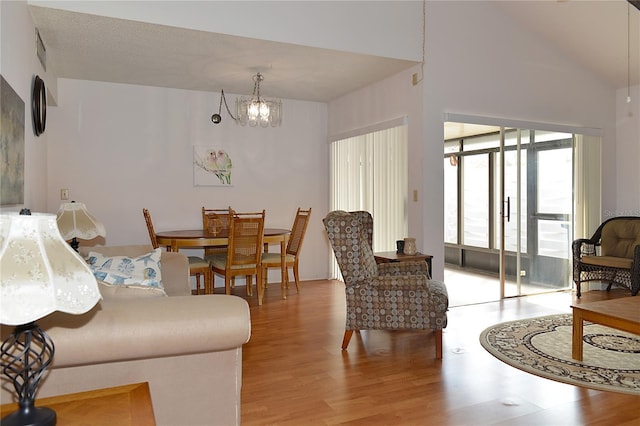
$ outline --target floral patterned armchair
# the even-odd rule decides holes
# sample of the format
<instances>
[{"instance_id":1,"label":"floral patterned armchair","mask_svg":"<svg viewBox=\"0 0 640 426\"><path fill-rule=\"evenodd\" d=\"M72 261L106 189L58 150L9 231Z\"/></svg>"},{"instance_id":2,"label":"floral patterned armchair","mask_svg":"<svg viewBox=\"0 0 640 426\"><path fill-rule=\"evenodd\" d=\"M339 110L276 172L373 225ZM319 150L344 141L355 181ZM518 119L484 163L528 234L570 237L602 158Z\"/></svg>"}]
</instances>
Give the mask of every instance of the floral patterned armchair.
<instances>
[{"instance_id":1,"label":"floral patterned armchair","mask_svg":"<svg viewBox=\"0 0 640 426\"><path fill-rule=\"evenodd\" d=\"M346 350L354 330L398 330L402 329L417 330L434 330L436 343L436 358L442 359L442 331L447 324L448 297L445 283L430 279L427 264L423 262L411 262L376 264L370 242L372 231L368 230L368 225L373 223L369 212L358 212L332 211L323 220L329 240L332 246L346 286L346 328L341 348Z\"/></svg>"}]
</instances>

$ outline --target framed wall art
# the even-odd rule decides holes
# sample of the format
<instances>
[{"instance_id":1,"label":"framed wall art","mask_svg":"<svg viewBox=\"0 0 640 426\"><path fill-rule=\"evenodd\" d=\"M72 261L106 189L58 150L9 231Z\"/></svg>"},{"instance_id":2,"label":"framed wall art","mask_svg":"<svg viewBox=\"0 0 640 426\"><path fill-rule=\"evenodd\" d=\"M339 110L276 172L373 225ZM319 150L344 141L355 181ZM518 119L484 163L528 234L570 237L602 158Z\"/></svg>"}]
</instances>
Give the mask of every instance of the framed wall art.
<instances>
[{"instance_id":1,"label":"framed wall art","mask_svg":"<svg viewBox=\"0 0 640 426\"><path fill-rule=\"evenodd\" d=\"M0 205L17 205L24 204L24 171L25 149L25 107L24 102L4 78L0 75L0 197Z\"/></svg>"},{"instance_id":2,"label":"framed wall art","mask_svg":"<svg viewBox=\"0 0 640 426\"><path fill-rule=\"evenodd\" d=\"M219 149L205 146L194 146L194 158L193 162L194 176L194 186L232 186L232 161L231 157L227 151L223 149Z\"/></svg>"}]
</instances>

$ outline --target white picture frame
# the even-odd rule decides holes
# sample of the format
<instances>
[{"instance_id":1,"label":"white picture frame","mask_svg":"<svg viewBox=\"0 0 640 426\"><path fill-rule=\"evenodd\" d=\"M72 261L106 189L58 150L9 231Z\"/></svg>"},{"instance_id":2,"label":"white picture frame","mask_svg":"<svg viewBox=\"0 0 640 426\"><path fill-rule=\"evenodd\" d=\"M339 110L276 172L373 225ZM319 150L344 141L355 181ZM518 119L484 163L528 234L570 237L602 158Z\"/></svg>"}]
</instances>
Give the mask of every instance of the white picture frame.
<instances>
[{"instance_id":1,"label":"white picture frame","mask_svg":"<svg viewBox=\"0 0 640 426\"><path fill-rule=\"evenodd\" d=\"M193 146L193 162L194 186L211 186L232 187L232 161L229 152L225 149L208 146Z\"/></svg>"}]
</instances>

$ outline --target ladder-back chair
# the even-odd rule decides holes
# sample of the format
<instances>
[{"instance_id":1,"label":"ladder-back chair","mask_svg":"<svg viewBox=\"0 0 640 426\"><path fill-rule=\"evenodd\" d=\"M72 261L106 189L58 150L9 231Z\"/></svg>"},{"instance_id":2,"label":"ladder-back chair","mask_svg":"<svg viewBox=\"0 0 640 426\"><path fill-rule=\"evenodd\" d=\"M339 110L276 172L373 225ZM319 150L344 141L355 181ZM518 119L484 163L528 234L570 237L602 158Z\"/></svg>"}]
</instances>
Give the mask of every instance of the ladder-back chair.
<instances>
[{"instance_id":1,"label":"ladder-back chair","mask_svg":"<svg viewBox=\"0 0 640 426\"><path fill-rule=\"evenodd\" d=\"M286 271L285 278L286 282L281 283L282 291L282 298L286 300L286 290L289 286L288 271L292 267L296 286L296 291L300 292L299 267L299 255L311 214L311 208L304 210L298 207L295 217L293 225L286 248L285 257L285 265ZM263 282L266 289L268 278L268 268L282 268L282 260L281 253L262 253Z\"/></svg>"},{"instance_id":2,"label":"ladder-back chair","mask_svg":"<svg viewBox=\"0 0 640 426\"><path fill-rule=\"evenodd\" d=\"M244 275L247 279L247 294L252 296L252 276L256 276L258 299L258 304L261 305L263 296L261 259L263 247L263 242L265 211L254 213L238 213L230 209L229 242L226 254L216 254L210 257L210 261L213 272L225 276L225 294L231 294L231 277Z\"/></svg>"},{"instance_id":3,"label":"ladder-back chair","mask_svg":"<svg viewBox=\"0 0 640 426\"><path fill-rule=\"evenodd\" d=\"M200 277L202 274L204 281L204 293L213 292L212 274L210 268L209 262L199 257L193 256L188 256L190 276L195 276L196 280L196 294L200 294ZM143 216L144 216L152 247L155 249L159 247L154 229L153 224L149 210L143 207Z\"/></svg>"}]
</instances>

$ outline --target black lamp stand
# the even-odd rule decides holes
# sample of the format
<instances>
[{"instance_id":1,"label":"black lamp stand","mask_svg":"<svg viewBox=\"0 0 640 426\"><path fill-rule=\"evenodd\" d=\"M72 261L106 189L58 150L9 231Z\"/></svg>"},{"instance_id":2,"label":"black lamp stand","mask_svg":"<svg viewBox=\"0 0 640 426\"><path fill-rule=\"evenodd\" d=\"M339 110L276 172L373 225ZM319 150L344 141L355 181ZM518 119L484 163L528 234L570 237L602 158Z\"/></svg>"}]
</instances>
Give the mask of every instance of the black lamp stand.
<instances>
[{"instance_id":1,"label":"black lamp stand","mask_svg":"<svg viewBox=\"0 0 640 426\"><path fill-rule=\"evenodd\" d=\"M11 380L18 396L19 410L1 419L2 426L51 426L56 424L56 413L52 409L44 407L34 407L35 396L39 382L53 358L54 352L54 345L50 337L33 322L25 325L16 326L12 334L1 345L1 364L3 373Z\"/></svg>"}]
</instances>

